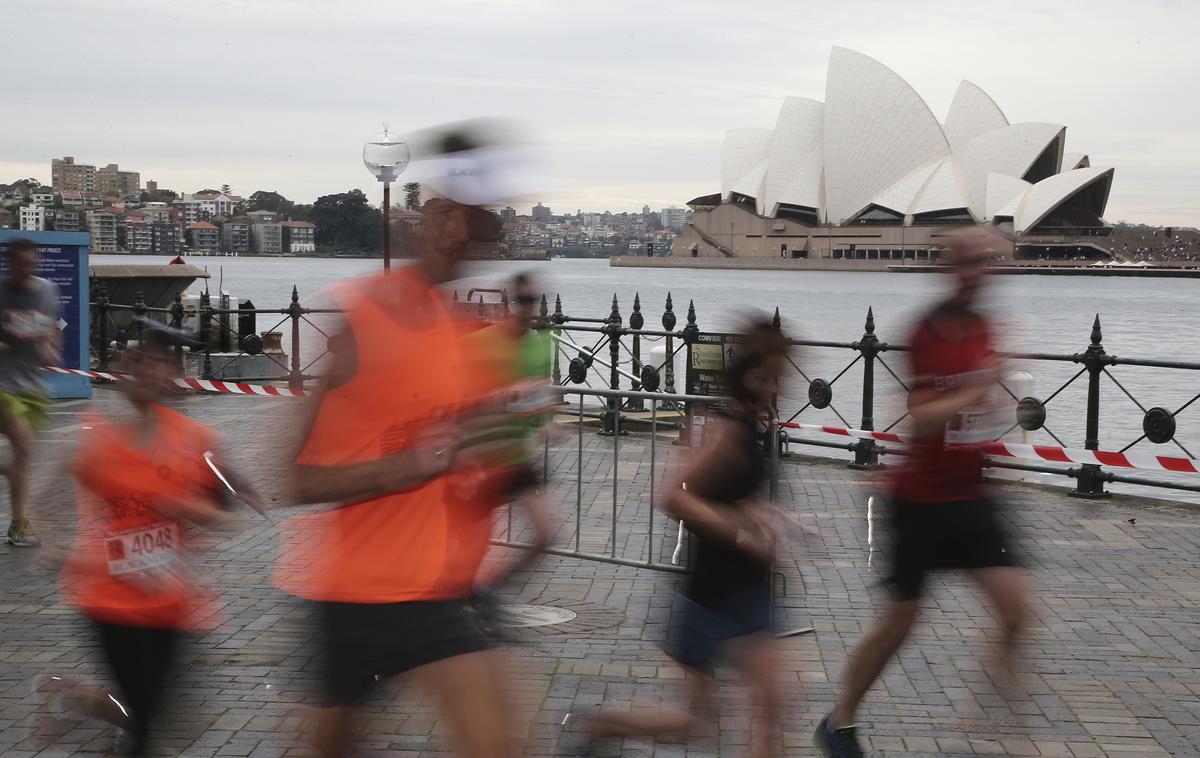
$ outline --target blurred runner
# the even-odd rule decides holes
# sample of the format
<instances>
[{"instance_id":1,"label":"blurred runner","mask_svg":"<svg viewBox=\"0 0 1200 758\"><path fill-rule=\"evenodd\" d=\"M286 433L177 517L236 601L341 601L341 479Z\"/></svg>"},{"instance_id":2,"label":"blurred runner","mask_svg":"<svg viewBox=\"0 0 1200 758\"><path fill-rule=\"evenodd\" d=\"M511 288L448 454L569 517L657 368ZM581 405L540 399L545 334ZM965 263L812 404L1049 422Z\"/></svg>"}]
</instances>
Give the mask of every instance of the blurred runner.
<instances>
[{"instance_id":1,"label":"blurred runner","mask_svg":"<svg viewBox=\"0 0 1200 758\"><path fill-rule=\"evenodd\" d=\"M949 240L948 259L956 285L952 294L920 320L909 342L912 382L907 405L913 420L913 441L892 483L893 573L888 581L893 596L882 618L853 651L837 707L819 724L813 741L828 757L855 758L864 754L857 740L855 721L859 702L910 633L918 615L920 599L927 572L943 569L969 570L992 600L1002 625L1005 666L1028 614L1022 574L1015 566L1010 543L999 522L996 503L985 490L982 479L983 455L979 447L999 434L994 425L994 408L989 398L1001 375L1001 366L993 351L993 335L988 320L975 309L985 280L985 263L1005 241L987 230L973 229L958 232Z\"/></svg>"},{"instance_id":2,"label":"blurred runner","mask_svg":"<svg viewBox=\"0 0 1200 758\"><path fill-rule=\"evenodd\" d=\"M780 654L770 629L771 599L769 571L783 522L776 505L760 500L768 465L758 435L759 417L770 412L788 351L787 339L766 320L757 319L741 330L746 339L726 366L723 383L731 398L727 413L705 425L705 446L666 497L665 510L694 533L694 570L679 601L669 653L685 670L689 691L688 710L657 709L634 706L628 713L583 711L574 713L597 735L628 736L671 733L685 735L705 719L700 710L715 690L714 665L723 658L734 665L746 678L758 723L754 725L751 754L757 758L781 753L778 710L782 698L776 678Z\"/></svg>"},{"instance_id":3,"label":"blurred runner","mask_svg":"<svg viewBox=\"0 0 1200 758\"><path fill-rule=\"evenodd\" d=\"M335 503L334 509L292 519L276 580L285 591L317 603L325 705L316 726L317 750L324 756L343 756L352 741L354 708L380 682L410 670L435 695L467 755L482 757L515 755L506 733L508 722L500 661L466 611L491 535L493 509L501 503L494 489L493 462L511 443L495 445L488 426L477 421L497 412L487 398L504 383L466 333L470 328L437 286L456 278L459 259L470 242L496 239L500 229L497 216L475 204L503 199L489 194L487 166L471 158L479 151L476 132L456 128L436 139L428 132L421 135L430 156L441 150L448 156L444 182L426 179L425 186L440 195L424 204L424 227L412 264L342 285L337 292L344 314L344 327L334 341L334 359L326 383L314 399L313 414L292 474L299 503Z\"/></svg>"},{"instance_id":4,"label":"blurred runner","mask_svg":"<svg viewBox=\"0 0 1200 758\"><path fill-rule=\"evenodd\" d=\"M62 572L62 595L92 622L117 685L113 692L56 676L43 677L40 688L60 712L103 719L127 732L129 755L144 754L151 723L159 711L180 632L213 623L217 610L191 581L185 564L190 526L215 523L221 515L221 483L210 467L217 436L207 427L159 404L172 390L172 348L186 340L179 331L148 324L137 347L129 349L126 368L132 379L119 383L134 412L122 418L86 417L72 471L76 482L80 521L75 547Z\"/></svg>"},{"instance_id":5,"label":"blurred runner","mask_svg":"<svg viewBox=\"0 0 1200 758\"><path fill-rule=\"evenodd\" d=\"M49 407L41 365L58 365L60 333L58 326L60 311L57 287L52 282L34 275L39 260L34 243L27 239L16 239L9 244L5 258L5 271L0 283L0 433L7 437L12 449L12 460L2 471L9 481L12 506L12 519L6 537L8 544L20 547L37 546L41 544L28 519L28 497L30 462L35 432L45 420Z\"/></svg>"},{"instance_id":6,"label":"blurred runner","mask_svg":"<svg viewBox=\"0 0 1200 758\"><path fill-rule=\"evenodd\" d=\"M550 384L553 343L548 331L535 328L540 291L529 274L519 273L511 282L513 310L509 318L476 334L480 347L492 355L502 380L514 389L508 394L498 426L500 434L510 438L513 444L504 459L497 460L500 498L522 507L533 531L533 543L519 560L500 566L478 582L474 607L484 628L494 634L502 634L496 623L500 591L514 575L535 565L552 538L552 510L544 493L545 484L534 460L550 427L549 415L555 400Z\"/></svg>"}]
</instances>

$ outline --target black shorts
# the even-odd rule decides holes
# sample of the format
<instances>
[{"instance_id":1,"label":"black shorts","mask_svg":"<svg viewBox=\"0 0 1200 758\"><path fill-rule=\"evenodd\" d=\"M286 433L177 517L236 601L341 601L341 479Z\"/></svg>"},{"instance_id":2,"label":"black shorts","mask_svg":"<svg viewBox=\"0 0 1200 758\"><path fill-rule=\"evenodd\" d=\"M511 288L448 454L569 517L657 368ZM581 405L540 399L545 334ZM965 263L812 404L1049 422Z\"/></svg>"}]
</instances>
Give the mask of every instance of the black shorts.
<instances>
[{"instance_id":1,"label":"black shorts","mask_svg":"<svg viewBox=\"0 0 1200 758\"><path fill-rule=\"evenodd\" d=\"M324 693L330 705L351 705L367 695L379 681L435 661L488 649L488 643L466 614L466 600L449 600L370 604L320 602L321 644L324 660Z\"/></svg>"},{"instance_id":2,"label":"black shorts","mask_svg":"<svg viewBox=\"0 0 1200 758\"><path fill-rule=\"evenodd\" d=\"M892 573L887 582L898 600L914 600L920 596L926 572L945 569L970 569L1016 566L1012 546L999 520L995 500L985 497L975 499L940 503L923 503L894 499L892 503L893 545Z\"/></svg>"},{"instance_id":3,"label":"black shorts","mask_svg":"<svg viewBox=\"0 0 1200 758\"><path fill-rule=\"evenodd\" d=\"M678 595L672 633L667 652L678 663L711 676L715 665L723 654L722 647L728 641L770 630L771 601L770 586L765 584L746 587L730 594L714 607L708 607L684 595Z\"/></svg>"},{"instance_id":4,"label":"black shorts","mask_svg":"<svg viewBox=\"0 0 1200 758\"><path fill-rule=\"evenodd\" d=\"M140 755L145 750L149 725L161 706L172 659L177 645L179 632L172 630L120 625L94 621L106 659L118 684L122 703L131 713L133 724L131 754Z\"/></svg>"},{"instance_id":5,"label":"black shorts","mask_svg":"<svg viewBox=\"0 0 1200 758\"><path fill-rule=\"evenodd\" d=\"M503 484L501 492L505 498L514 499L529 491L537 491L541 486L541 477L537 467L531 464L521 464L513 467L507 472L507 477Z\"/></svg>"}]
</instances>

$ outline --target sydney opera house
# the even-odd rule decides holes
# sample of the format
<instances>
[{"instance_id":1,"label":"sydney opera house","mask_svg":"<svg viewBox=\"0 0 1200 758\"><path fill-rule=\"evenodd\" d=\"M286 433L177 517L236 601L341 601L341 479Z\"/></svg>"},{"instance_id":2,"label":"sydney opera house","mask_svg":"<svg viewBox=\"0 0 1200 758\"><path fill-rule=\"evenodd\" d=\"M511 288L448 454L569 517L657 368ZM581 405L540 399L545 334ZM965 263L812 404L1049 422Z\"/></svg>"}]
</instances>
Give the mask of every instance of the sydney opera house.
<instances>
[{"instance_id":1,"label":"sydney opera house","mask_svg":"<svg viewBox=\"0 0 1200 758\"><path fill-rule=\"evenodd\" d=\"M872 58L847 49L834 48L829 61L824 102L798 97L785 98L773 129L745 128L727 131L721 158L720 192L692 199L693 220L673 243L674 257L796 258L871 261L922 261L938 256L939 239L955 225L989 222L1011 234L1017 243L1008 253L1019 259L1109 258L1104 239L1111 229L1103 219L1114 169L1092 166L1086 153L1067 152L1066 127L1049 123L1010 123L995 102L980 87L963 80L942 123L921 98L901 77Z\"/></svg>"}]
</instances>

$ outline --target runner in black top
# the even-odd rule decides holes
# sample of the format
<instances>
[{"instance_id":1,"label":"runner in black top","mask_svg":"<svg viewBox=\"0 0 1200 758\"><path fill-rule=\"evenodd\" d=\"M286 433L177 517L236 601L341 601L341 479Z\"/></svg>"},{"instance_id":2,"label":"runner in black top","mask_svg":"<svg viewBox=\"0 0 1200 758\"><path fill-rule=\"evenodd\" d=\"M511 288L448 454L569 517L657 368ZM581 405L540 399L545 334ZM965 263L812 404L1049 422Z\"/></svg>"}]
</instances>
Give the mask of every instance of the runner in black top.
<instances>
[{"instance_id":1,"label":"runner in black top","mask_svg":"<svg viewBox=\"0 0 1200 758\"><path fill-rule=\"evenodd\" d=\"M767 465L757 436L758 417L769 411L787 353L787 339L766 320L754 320L743 331L747 338L725 370L725 385L731 396L730 410L708 426L704 448L665 498L667 513L684 522L694 536L695 568L680 599L668 652L687 671L690 699L688 711L637 707L626 713L603 712L579 714L597 735L628 736L674 733L687 735L698 722L697 708L714 688L713 666L719 657L733 664L746 677L758 718L752 741L752 756L779 755L778 707L781 699L776 680L778 649L769 628L770 604L769 570L782 519L774 505L758 500Z\"/></svg>"}]
</instances>

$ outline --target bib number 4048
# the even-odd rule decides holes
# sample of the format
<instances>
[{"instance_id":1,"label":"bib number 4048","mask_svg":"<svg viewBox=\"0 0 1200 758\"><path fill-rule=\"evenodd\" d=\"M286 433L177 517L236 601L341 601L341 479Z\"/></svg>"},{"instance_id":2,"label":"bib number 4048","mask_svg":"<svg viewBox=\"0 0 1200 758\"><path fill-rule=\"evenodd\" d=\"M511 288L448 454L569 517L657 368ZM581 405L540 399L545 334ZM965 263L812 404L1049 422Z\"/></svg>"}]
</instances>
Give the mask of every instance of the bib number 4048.
<instances>
[{"instance_id":1,"label":"bib number 4048","mask_svg":"<svg viewBox=\"0 0 1200 758\"><path fill-rule=\"evenodd\" d=\"M174 568L177 557L178 541L177 526L172 522L162 522L148 526L140 527L109 535L106 540L107 563L110 576L120 576L150 572L169 571Z\"/></svg>"}]
</instances>

